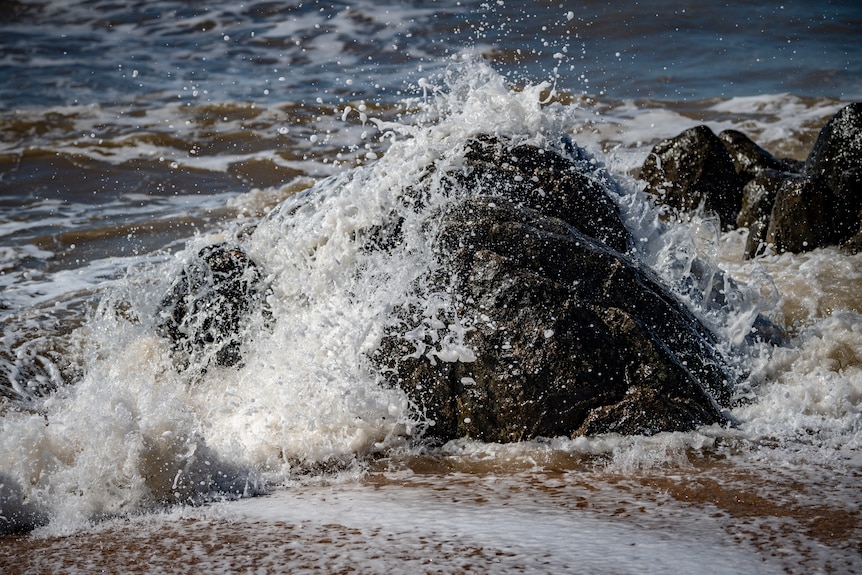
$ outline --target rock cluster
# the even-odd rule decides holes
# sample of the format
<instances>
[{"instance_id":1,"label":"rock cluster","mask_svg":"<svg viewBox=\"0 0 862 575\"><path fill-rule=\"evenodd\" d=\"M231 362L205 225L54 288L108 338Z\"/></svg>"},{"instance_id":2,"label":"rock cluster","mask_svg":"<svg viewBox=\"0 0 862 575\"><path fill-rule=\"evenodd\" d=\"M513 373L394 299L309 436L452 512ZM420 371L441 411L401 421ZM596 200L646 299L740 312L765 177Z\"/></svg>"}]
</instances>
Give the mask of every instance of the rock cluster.
<instances>
[{"instance_id":1,"label":"rock cluster","mask_svg":"<svg viewBox=\"0 0 862 575\"><path fill-rule=\"evenodd\" d=\"M578 148L570 145L560 153L529 145L515 145L501 138L483 137L470 140L452 170L437 173L453 201L426 216L436 262L409 288L402 305L395 305L377 348L367 357L385 384L404 391L424 423L424 438L439 441L468 437L491 442L512 442L534 438L604 433L647 434L729 422L725 415L735 380L715 337L661 281L632 256L632 240L613 201L614 181ZM266 295L258 267L240 249L219 244L200 251L162 301L160 332L187 363L205 370L209 364L239 365L242 335L253 314L265 309ZM391 217L362 238L362 250L391 250L399 240L403 221ZM420 206L427 180L420 180L411 192ZM438 297L448 298L444 305L427 306Z\"/></svg>"},{"instance_id":2,"label":"rock cluster","mask_svg":"<svg viewBox=\"0 0 862 575\"><path fill-rule=\"evenodd\" d=\"M647 182L646 189L663 203L684 214L701 209L717 214L724 229L749 228L745 255L750 258L760 254L767 245L779 252L800 252L831 245L839 245L852 253L862 249L862 103L854 103L843 108L823 127L805 162L776 158L738 131L727 130L716 136L707 126L696 126L656 145L641 167L641 178Z\"/></svg>"},{"instance_id":3,"label":"rock cluster","mask_svg":"<svg viewBox=\"0 0 862 575\"><path fill-rule=\"evenodd\" d=\"M726 422L720 406L727 405L732 382L713 336L652 274L625 255L630 240L603 178L592 177L579 161L528 145L510 147L505 141L487 138L471 141L463 162L464 170L451 174L451 185L468 192L442 215L435 247L440 269L417 282L417 288L451 294L453 306L446 314L428 317L423 310L403 306L395 311L401 322L384 337L373 359L390 385L401 387L430 423L425 435L443 441L464 436L496 442L608 432L647 434ZM445 329L459 329L463 353L446 354L441 350Z\"/></svg>"}]
</instances>

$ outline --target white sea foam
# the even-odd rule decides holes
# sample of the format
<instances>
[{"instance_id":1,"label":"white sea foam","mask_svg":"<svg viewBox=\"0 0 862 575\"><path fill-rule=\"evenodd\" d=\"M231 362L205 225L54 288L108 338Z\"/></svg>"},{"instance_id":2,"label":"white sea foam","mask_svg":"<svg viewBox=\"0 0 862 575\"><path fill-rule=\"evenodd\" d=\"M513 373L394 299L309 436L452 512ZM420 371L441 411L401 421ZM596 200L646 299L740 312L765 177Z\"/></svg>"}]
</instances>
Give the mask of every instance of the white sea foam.
<instances>
[{"instance_id":1,"label":"white sea foam","mask_svg":"<svg viewBox=\"0 0 862 575\"><path fill-rule=\"evenodd\" d=\"M565 572L574 568L595 573L736 573L741 569L751 573L769 573L778 566L764 561L751 548L730 542L702 524L685 534L676 533L671 537L660 530L642 528L611 521L598 514L574 513L563 504L556 507L530 500L505 483L492 486L480 484L461 488L455 483L442 490L423 488L377 488L353 487L307 490L300 493L284 492L268 500L245 502L235 510L246 520L262 521L265 526L281 521L298 522L309 528L325 525L345 526L335 532L342 545L349 545L353 537L359 536L380 562L388 563L389 554L380 557L376 533L383 532L393 539L416 547L419 557L406 553L406 560L397 569L412 571L424 570L417 563L432 564L443 573L458 568L471 569L463 553L436 553L426 550L425 541L439 539L475 550L500 549L494 570L498 572ZM368 565L372 557L363 557L358 563ZM322 553L320 560L325 562L329 558ZM477 497L491 501L474 502ZM484 561L477 552L475 560Z\"/></svg>"},{"instance_id":2,"label":"white sea foam","mask_svg":"<svg viewBox=\"0 0 862 575\"><path fill-rule=\"evenodd\" d=\"M862 426L862 327L862 312L858 295L862 286L860 255L848 255L834 248L824 248L801 254L784 254L763 257L752 261L742 261L737 235L733 232L724 244L721 264L744 282L755 278L768 279L777 299L772 317L789 328L789 342L750 362L751 400L734 411L742 423L739 428L752 440L774 440L788 449L779 449L774 455L779 458L792 457L824 462L847 461L857 466Z\"/></svg>"},{"instance_id":3,"label":"white sea foam","mask_svg":"<svg viewBox=\"0 0 862 575\"><path fill-rule=\"evenodd\" d=\"M261 498L197 509L177 509L162 515L105 522L72 539L36 539L40 552L26 562L45 571L61 569L68 574L86 573L104 565L126 564L130 572L153 571L232 573L248 569L283 571L438 573L537 573L583 571L599 574L737 573L770 574L796 567L802 548L782 562L793 542L792 534L773 535L771 558L729 525L720 510L706 514L658 495L632 503L629 489L606 489L544 476L545 491L524 487L531 477L469 477L457 473L435 483L407 474L387 474L396 483L380 485L345 484L298 487ZM615 516L574 505L607 499ZM663 515L673 521L664 525L648 518ZM149 557L144 567L132 558L144 553ZM97 540L100 550L79 553ZM635 507L625 518L625 507Z\"/></svg>"}]
</instances>

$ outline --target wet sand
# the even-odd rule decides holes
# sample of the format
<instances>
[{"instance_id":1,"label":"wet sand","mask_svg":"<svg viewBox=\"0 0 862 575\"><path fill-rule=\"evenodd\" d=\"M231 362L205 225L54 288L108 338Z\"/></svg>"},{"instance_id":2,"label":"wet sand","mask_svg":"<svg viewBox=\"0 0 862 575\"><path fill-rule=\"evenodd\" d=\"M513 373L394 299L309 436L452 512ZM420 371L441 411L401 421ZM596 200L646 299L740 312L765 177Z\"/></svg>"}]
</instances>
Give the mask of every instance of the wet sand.
<instances>
[{"instance_id":1,"label":"wet sand","mask_svg":"<svg viewBox=\"0 0 862 575\"><path fill-rule=\"evenodd\" d=\"M860 473L839 471L819 485L781 469L767 477L764 470L745 469L715 460L636 473L601 472L568 465L500 472L496 463L451 464L432 458L414 458L409 464L388 462L389 468L372 470L362 480L287 487L264 497L131 518L109 520L86 531L64 536L39 534L5 537L0 548L0 570L9 575L48 573L244 573L315 572L324 573L549 573L553 572L590 573L854 573L862 569L862 517L853 498L862 484Z\"/></svg>"}]
</instances>

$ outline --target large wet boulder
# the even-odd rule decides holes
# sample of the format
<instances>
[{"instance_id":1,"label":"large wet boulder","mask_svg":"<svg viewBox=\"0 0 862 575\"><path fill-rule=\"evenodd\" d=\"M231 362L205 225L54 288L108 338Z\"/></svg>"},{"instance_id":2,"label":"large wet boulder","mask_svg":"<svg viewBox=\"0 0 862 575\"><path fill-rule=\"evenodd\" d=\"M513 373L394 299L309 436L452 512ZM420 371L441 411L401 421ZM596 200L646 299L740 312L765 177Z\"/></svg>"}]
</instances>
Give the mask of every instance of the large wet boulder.
<instances>
[{"instance_id":1,"label":"large wet boulder","mask_svg":"<svg viewBox=\"0 0 862 575\"><path fill-rule=\"evenodd\" d=\"M242 361L241 346L244 332L251 323L254 312L269 316L266 300L267 291L263 284L263 275L258 267L240 247L225 244L215 244L203 248L185 268L160 303L158 332L170 341L181 368L196 366L204 370L211 365L227 367L240 365Z\"/></svg>"},{"instance_id":2,"label":"large wet boulder","mask_svg":"<svg viewBox=\"0 0 862 575\"><path fill-rule=\"evenodd\" d=\"M805 173L824 182L830 193L830 201L833 214L832 229L837 242L843 244L852 251L857 251L862 244L862 101L843 107L821 130L816 141L811 150L805 164Z\"/></svg>"},{"instance_id":3,"label":"large wet boulder","mask_svg":"<svg viewBox=\"0 0 862 575\"><path fill-rule=\"evenodd\" d=\"M768 246L779 252L800 252L831 245L840 245L852 253L862 248L862 103L854 103L843 108L823 127L805 162L776 158L738 131L728 130L716 137L707 126L698 126L657 144L644 162L641 171L646 187L659 201L684 214L691 214L701 209L718 214L723 227L748 227L749 233L744 255L749 258L758 255ZM733 166L733 176L727 168L728 158ZM722 144L726 157L715 143Z\"/></svg>"},{"instance_id":4,"label":"large wet boulder","mask_svg":"<svg viewBox=\"0 0 862 575\"><path fill-rule=\"evenodd\" d=\"M846 106L833 116L821 130L813 146L805 163L805 172L813 176L821 177L836 196L849 202L856 208L862 200L862 101Z\"/></svg>"},{"instance_id":5,"label":"large wet boulder","mask_svg":"<svg viewBox=\"0 0 862 575\"><path fill-rule=\"evenodd\" d=\"M575 147L569 157L532 146L509 147L504 141L487 138L474 141L465 155L463 169L451 175L450 185L463 193L441 216L434 250L440 267L416 281L416 302L427 301L429 294L444 294L451 305L431 308L408 304L393 310L397 319L371 358L387 383L402 388L429 423L426 436L442 441L467 436L485 441L510 442L545 436L568 436L609 432L645 434L727 422L720 406L728 404L733 380L709 330L648 270L625 254L630 238L608 193L612 184L603 173L589 170Z\"/></svg>"}]
</instances>

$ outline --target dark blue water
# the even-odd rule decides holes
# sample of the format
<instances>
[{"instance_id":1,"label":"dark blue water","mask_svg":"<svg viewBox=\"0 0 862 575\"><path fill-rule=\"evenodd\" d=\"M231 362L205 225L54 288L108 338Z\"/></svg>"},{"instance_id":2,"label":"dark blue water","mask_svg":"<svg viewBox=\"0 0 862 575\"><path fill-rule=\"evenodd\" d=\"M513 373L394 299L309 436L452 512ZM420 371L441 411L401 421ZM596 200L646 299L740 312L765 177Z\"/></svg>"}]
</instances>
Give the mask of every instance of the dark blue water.
<instances>
[{"instance_id":1,"label":"dark blue water","mask_svg":"<svg viewBox=\"0 0 862 575\"><path fill-rule=\"evenodd\" d=\"M862 5L855 0L762 2L609 1L553 2L492 2L443 0L434 2L189 2L173 0L116 3L105 0L7 1L0 21L0 109L103 103L145 106L153 100L193 102L248 101L267 103L361 98L375 102L391 101L414 80L447 63L448 57L466 50L481 53L516 84L556 76L559 89L618 99L646 98L676 101L779 93L850 100L862 98Z\"/></svg>"}]
</instances>

